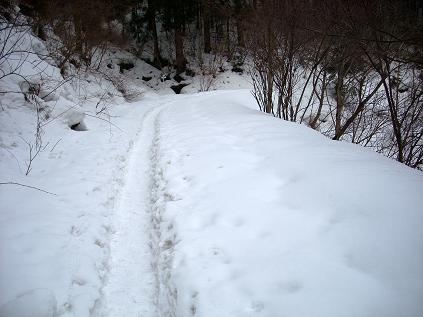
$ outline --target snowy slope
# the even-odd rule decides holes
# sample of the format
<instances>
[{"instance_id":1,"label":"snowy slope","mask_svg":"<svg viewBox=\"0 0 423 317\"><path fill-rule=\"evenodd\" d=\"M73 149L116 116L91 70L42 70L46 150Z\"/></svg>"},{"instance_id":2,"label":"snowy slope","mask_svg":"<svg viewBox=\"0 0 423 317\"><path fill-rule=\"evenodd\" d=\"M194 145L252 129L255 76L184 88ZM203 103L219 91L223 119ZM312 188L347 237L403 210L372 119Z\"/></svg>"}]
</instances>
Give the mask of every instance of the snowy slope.
<instances>
[{"instance_id":1,"label":"snowy slope","mask_svg":"<svg viewBox=\"0 0 423 317\"><path fill-rule=\"evenodd\" d=\"M164 171L165 194L168 198L164 205L162 229L166 232L170 226L173 235L163 239L171 239L173 261L170 284L178 293L177 316L392 316L423 316L423 310L423 175L363 148L356 146L332 141L305 127L281 121L243 106L253 103L246 90L204 94L180 99L160 115L160 158Z\"/></svg>"},{"instance_id":2,"label":"snowy slope","mask_svg":"<svg viewBox=\"0 0 423 317\"><path fill-rule=\"evenodd\" d=\"M101 294L105 281L110 251L109 241L115 230L115 224L112 216L118 204L120 190L125 182L125 175L128 163L128 157L134 146L134 137L140 128L143 113L150 108L142 104L132 104L118 106L112 113L115 117L112 122L123 130L112 127L106 122L91 117L84 120L90 130L81 132L71 130L58 124L46 131L45 140L60 141L54 149L45 151L35 160L33 171L26 177L19 170L17 163L8 152L3 151L0 163L2 181L12 181L34 186L54 193L56 196L26 188L9 185L0 187L0 257L1 261L0 280L0 306L10 301L13 309L20 306L20 302L14 302L15 297L28 293L24 302L35 301L33 307L44 307L47 295L60 316L88 316ZM10 145L10 151L20 159L26 158L25 144ZM3 133L4 141L13 141L12 137ZM22 316L12 314L4 315L0 307L0 316ZM29 307L29 316L46 316L34 314ZM38 295L39 291L44 292L42 296ZM29 115L22 114L21 119Z\"/></svg>"},{"instance_id":3,"label":"snowy slope","mask_svg":"<svg viewBox=\"0 0 423 317\"><path fill-rule=\"evenodd\" d=\"M151 102L127 103L110 81L89 73L79 74L63 79L53 60L45 58L45 43L34 37L28 32L15 30L11 36L19 38L17 50L3 66L2 70L18 69L19 76L12 75L4 77L0 82L1 91L0 100L0 183L7 183L0 186L0 317L89 316L100 306L110 269L112 240L117 229L115 215L123 193L121 189L127 180L126 176L130 153L134 150L136 137L142 128L142 119L156 101L156 95L148 93L146 87L138 87L137 91L143 93L145 101L152 97ZM39 108L42 144L41 150L31 163L31 171L25 176L29 162L30 145L34 154L36 144L37 108ZM73 130L69 127L81 122L80 129ZM149 268L150 260L143 259L145 266Z\"/></svg>"}]
</instances>

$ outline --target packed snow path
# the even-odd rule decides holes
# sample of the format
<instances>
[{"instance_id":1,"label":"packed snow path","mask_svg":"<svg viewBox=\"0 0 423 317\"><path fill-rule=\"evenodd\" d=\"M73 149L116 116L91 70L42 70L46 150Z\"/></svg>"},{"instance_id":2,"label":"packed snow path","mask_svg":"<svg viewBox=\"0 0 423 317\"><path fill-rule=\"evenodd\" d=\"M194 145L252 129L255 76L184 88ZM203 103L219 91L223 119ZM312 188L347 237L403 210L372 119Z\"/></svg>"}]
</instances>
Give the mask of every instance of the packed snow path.
<instances>
[{"instance_id":1,"label":"packed snow path","mask_svg":"<svg viewBox=\"0 0 423 317\"><path fill-rule=\"evenodd\" d=\"M90 226L108 229L85 234L79 225L70 248L66 239L61 240L73 257L90 252L89 261L82 261L71 267L69 274L54 265L54 259L37 266L27 259L36 255L22 256L9 247L4 253L8 258L6 273L15 274L12 263L20 261L28 277L43 272L48 278L33 279L31 284L22 281L16 291L1 289L8 297L0 305L0 312L16 309L17 304L44 303L50 309L36 316L147 317L209 317L274 316L307 317L397 316L418 317L423 316L423 253L423 178L422 174L358 146L329 140L311 129L276 119L257 111L249 91L229 91L200 94L149 98L120 110L123 122L136 136L131 136L127 150L115 141L109 149L101 142L106 157L99 166L90 165L94 172L101 169L104 175L97 182L110 180L113 185L109 199L112 203L97 206L102 212L82 219ZM25 224L19 232L26 230L36 237L39 231L28 228L24 216L4 218L3 229L10 221L15 227L18 220ZM55 217L56 227L64 216L48 211L66 208L69 201L62 198L61 203L45 209L50 217ZM19 250L28 250L28 242L8 233L4 237ZM30 296L29 300L18 295L39 288L48 289L47 295ZM44 272L53 265L57 276L63 276L63 283L51 283L52 277ZM76 202L75 207L66 209L66 226L71 221L80 221L69 216L81 209ZM65 227L61 234L39 224L52 237L69 234ZM98 147L97 138L90 141L84 138L85 146ZM29 196L29 202L19 202L22 208L40 198ZM68 252L59 253L64 263L70 262ZM91 191L84 204L92 203ZM49 189L47 183L36 185ZM53 245L53 251L63 249Z\"/></svg>"},{"instance_id":2,"label":"packed snow path","mask_svg":"<svg viewBox=\"0 0 423 317\"><path fill-rule=\"evenodd\" d=\"M152 108L144 114L140 129L130 154L130 160L126 174L126 180L113 218L114 230L110 245L111 253L108 265L109 271L106 277L103 292L104 297L99 300L98 307L94 310L97 316L156 316L155 301L156 295L154 291L156 280L155 274L152 270L152 261L151 250L147 242L151 231L151 215L147 211L150 207L151 202L149 196L152 189L149 179L152 158L149 152L153 152L155 127L154 123L161 108Z\"/></svg>"},{"instance_id":3,"label":"packed snow path","mask_svg":"<svg viewBox=\"0 0 423 317\"><path fill-rule=\"evenodd\" d=\"M135 142L127 172L127 179L119 201L114 220L115 232L111 240L111 252L108 275L103 292L104 298L99 299L99 304L94 311L99 316L175 316L176 302L176 295L175 290L170 284L170 269L174 239L162 240L166 233L161 230L171 231L173 227L162 228L162 214L166 198L165 183L160 164L160 139L159 132L160 128L159 119L161 112L165 110L166 105L160 105L152 108L144 114L140 131Z\"/></svg>"}]
</instances>

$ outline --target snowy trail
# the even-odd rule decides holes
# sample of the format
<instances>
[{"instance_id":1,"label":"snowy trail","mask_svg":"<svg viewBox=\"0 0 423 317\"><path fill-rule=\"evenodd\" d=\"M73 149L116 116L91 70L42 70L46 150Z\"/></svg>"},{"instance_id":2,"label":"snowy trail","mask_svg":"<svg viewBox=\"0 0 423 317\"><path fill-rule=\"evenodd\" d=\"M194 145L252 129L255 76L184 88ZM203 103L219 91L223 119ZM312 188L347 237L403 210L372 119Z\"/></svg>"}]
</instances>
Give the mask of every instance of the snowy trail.
<instances>
[{"instance_id":1,"label":"snowy trail","mask_svg":"<svg viewBox=\"0 0 423 317\"><path fill-rule=\"evenodd\" d=\"M157 316L176 317L177 293L176 287L172 284L172 264L174 253L174 249L176 242L176 235L173 224L165 221L164 216L167 202L173 199L167 189L167 182L164 176L164 168L162 165L160 126L160 120L163 109L156 117L154 124L154 133L150 155L150 191L149 200L150 204L148 208L151 223L149 241L150 248L152 256L152 267L155 280L155 292L154 297Z\"/></svg>"},{"instance_id":2,"label":"snowy trail","mask_svg":"<svg viewBox=\"0 0 423 317\"><path fill-rule=\"evenodd\" d=\"M164 106L156 106L146 112L142 120L141 128L132 149L129 163L127 167L126 178L114 216L114 230L110 243L110 257L108 265L109 271L107 275L101 298L92 316L141 316L145 317L152 316L157 316L157 285L155 271L151 268L154 261L150 244L151 234L151 216L150 212L151 180L152 151L155 146L154 139L157 117Z\"/></svg>"},{"instance_id":3,"label":"snowy trail","mask_svg":"<svg viewBox=\"0 0 423 317\"><path fill-rule=\"evenodd\" d=\"M45 159L44 164L55 166L48 178L42 171L33 178L44 181L34 184L43 188L58 188L61 194L56 199L25 190L25 199L14 187L0 193L0 209L6 209L0 223L3 276L11 275L3 281L0 299L0 317L22 317L21 306L32 317L216 317L275 317L351 317L356 316L423 317L421 271L423 260L422 174L384 158L370 151L327 139L311 129L276 119L254 110L255 104L249 91L216 92L176 96L148 96L138 103L116 107L116 124L125 130L103 138L109 127L87 120L90 130L83 133L69 132L62 148ZM33 307L43 310L38 316Z\"/></svg>"},{"instance_id":4,"label":"snowy trail","mask_svg":"<svg viewBox=\"0 0 423 317\"><path fill-rule=\"evenodd\" d=\"M159 271L167 280L161 281L169 289L164 293L170 297L177 292L177 302L166 302L177 316L209 317L214 316L293 316L422 316L421 295L423 290L414 277L421 276L422 258L418 250L421 245L421 191L423 179L418 172L408 169L367 150L329 140L312 130L264 115L244 105L253 105L249 92L213 92L187 96L183 99L175 98L174 104L161 114L158 124L156 163L160 168L156 173L160 190L160 223L161 247L169 246L168 259L172 264L162 266ZM157 316L173 316L164 310ZM397 193L401 193L401 199L391 200Z\"/></svg>"}]
</instances>

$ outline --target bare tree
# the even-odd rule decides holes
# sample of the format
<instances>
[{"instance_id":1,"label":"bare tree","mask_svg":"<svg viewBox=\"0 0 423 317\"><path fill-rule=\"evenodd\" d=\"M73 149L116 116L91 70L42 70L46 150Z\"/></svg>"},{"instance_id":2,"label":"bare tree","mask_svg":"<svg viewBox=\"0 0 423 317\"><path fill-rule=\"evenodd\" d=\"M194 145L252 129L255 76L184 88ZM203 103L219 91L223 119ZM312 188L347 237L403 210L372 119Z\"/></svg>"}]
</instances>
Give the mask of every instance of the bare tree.
<instances>
[{"instance_id":1,"label":"bare tree","mask_svg":"<svg viewBox=\"0 0 423 317\"><path fill-rule=\"evenodd\" d=\"M0 15L0 80L12 75L17 76L26 81L26 79L20 73L21 68L27 61L31 53L31 52L26 49L25 50L28 32L30 32L30 26L20 19L22 17L11 10L8 13L8 20L5 14Z\"/></svg>"},{"instance_id":2,"label":"bare tree","mask_svg":"<svg viewBox=\"0 0 423 317\"><path fill-rule=\"evenodd\" d=\"M345 140L371 147L412 167L422 167L422 139L423 135L422 110L423 29L418 25L418 17L412 7L399 0L364 1L360 6L353 0L301 1L284 1L261 0L256 2L252 19L256 28L249 31L249 49L253 63L252 74L253 94L261 110L286 120L303 122L336 140Z\"/></svg>"}]
</instances>

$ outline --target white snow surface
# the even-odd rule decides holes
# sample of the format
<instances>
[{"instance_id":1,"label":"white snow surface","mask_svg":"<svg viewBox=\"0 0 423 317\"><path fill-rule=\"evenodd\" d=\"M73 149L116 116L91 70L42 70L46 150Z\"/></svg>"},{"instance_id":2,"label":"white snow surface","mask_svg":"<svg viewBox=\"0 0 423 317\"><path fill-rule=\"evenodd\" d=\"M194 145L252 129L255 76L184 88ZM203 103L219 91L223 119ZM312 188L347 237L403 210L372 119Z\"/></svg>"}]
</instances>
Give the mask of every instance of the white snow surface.
<instances>
[{"instance_id":1,"label":"white snow surface","mask_svg":"<svg viewBox=\"0 0 423 317\"><path fill-rule=\"evenodd\" d=\"M168 199L163 217L163 228L170 226L175 234L171 282L178 292L177 316L350 316L423 316L423 278L423 175L368 150L349 144L329 140L312 130L296 124L281 121L245 107L253 103L246 90L203 94L179 100L160 117L161 158Z\"/></svg>"},{"instance_id":2,"label":"white snow surface","mask_svg":"<svg viewBox=\"0 0 423 317\"><path fill-rule=\"evenodd\" d=\"M44 307L44 312L36 316L370 316L421 316L423 311L422 297L423 239L423 178L422 174L360 147L329 140L314 131L299 125L281 121L252 109L254 103L247 90L162 97L147 96L140 102L114 107L115 122L123 131L113 128L110 135L108 124L94 119L86 121L91 130L81 132L64 129L63 125L50 129L51 134L63 138L53 152L40 157L33 172L27 178L18 173L16 161L2 152L2 178L22 182L54 192L55 196L25 188L6 186L0 187L1 237L0 316L27 316L18 311L24 306ZM15 315L8 313L13 307L17 307Z\"/></svg>"},{"instance_id":3,"label":"white snow surface","mask_svg":"<svg viewBox=\"0 0 423 317\"><path fill-rule=\"evenodd\" d=\"M132 317L177 316L220 317L231 316L324 317L423 316L423 174L361 147L333 141L306 127L280 120L259 112L248 89L164 96L168 89L154 92L138 80L130 88L143 92L141 100L129 103L122 97L113 97L103 115L95 115L105 83L93 84L97 77L87 74L84 86L66 83L47 98L41 93L38 100L51 118L42 135L46 147L33 162L31 172L25 176L29 142L34 140L35 110L19 93L1 95L0 124L0 182L9 184L0 185L0 317ZM9 77L1 85L15 91L28 89L18 78ZM60 80L58 70L34 57L33 63L49 71L48 79ZM74 131L68 127L82 121L85 131ZM80 103L81 86L90 98ZM230 87L236 87L237 75L232 74ZM45 192L11 183L20 183L50 192ZM29 80L37 84L37 72ZM35 42L37 49L42 49L42 44Z\"/></svg>"}]
</instances>

